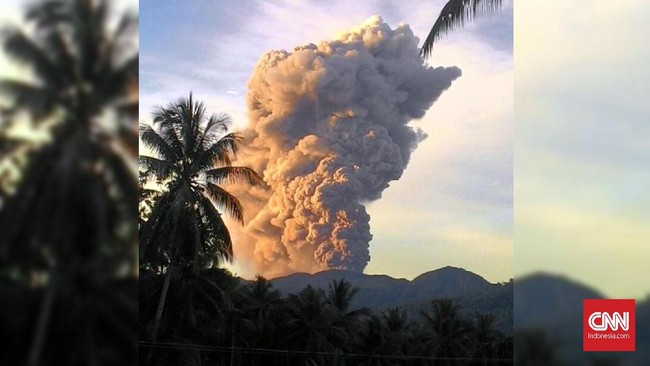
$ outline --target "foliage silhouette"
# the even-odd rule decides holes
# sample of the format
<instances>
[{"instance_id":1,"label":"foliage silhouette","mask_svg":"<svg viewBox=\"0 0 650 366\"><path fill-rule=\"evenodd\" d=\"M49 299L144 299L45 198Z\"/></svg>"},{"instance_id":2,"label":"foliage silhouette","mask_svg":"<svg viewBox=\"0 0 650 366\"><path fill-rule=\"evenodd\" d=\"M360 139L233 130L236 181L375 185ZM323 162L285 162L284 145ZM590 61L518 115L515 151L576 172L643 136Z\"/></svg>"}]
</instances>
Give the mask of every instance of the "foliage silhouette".
<instances>
[{"instance_id":1,"label":"foliage silhouette","mask_svg":"<svg viewBox=\"0 0 650 366\"><path fill-rule=\"evenodd\" d=\"M298 293L281 296L266 279L260 277L250 282L243 282L221 269L209 269L201 274L211 273L222 293L213 293L216 306L208 306L207 302L194 302L196 320L190 320L189 301L179 305L189 295L172 295L177 301L170 301L169 315L163 318L160 342L142 342L141 351L155 350L156 365L171 365L190 361L196 364L235 365L419 365L427 364L482 365L511 365L512 351L512 339L493 329L489 315L478 316L472 321L460 318L458 306L448 299L433 300L431 310L410 322L404 309L391 309L381 314L373 314L369 309L358 309L351 306L339 308L331 289L339 289L347 300L352 300L359 289L352 288L345 280L332 281L329 292L308 286ZM147 328L153 325L157 298L165 275L150 273L157 286L142 289L141 303L141 321L141 336L147 334ZM482 343L493 345L494 354L484 357ZM436 357L455 357L453 360L435 360ZM440 323L437 328L432 328L431 319ZM346 319L342 314L357 314ZM461 342L450 339L460 335Z\"/></svg>"},{"instance_id":2,"label":"foliage silhouette","mask_svg":"<svg viewBox=\"0 0 650 366\"><path fill-rule=\"evenodd\" d=\"M140 137L145 146L152 150L155 156L140 156L141 174L163 188L158 194L146 189L141 194L141 199L153 201L146 219L140 222L140 266L142 270L153 270L166 273L161 291L150 338L154 342L158 340L159 329L172 282L182 287L172 289L172 295L189 307L183 311L188 312L190 324L196 324L192 303L197 299L214 302L207 290L211 288L221 291L217 285L201 276L201 270L233 259L233 249L231 237L218 207L243 225L243 209L239 200L220 186L231 183L244 183L260 187L264 182L251 168L232 166L231 159L237 152L242 139L238 134L229 131L230 117L224 114L208 115L203 102L195 102L191 93L188 98L182 98L163 107L156 107L153 113L153 125L140 125ZM181 272L179 278L176 272L177 268ZM150 351L148 362L153 358Z\"/></svg>"},{"instance_id":3,"label":"foliage silhouette","mask_svg":"<svg viewBox=\"0 0 650 366\"><path fill-rule=\"evenodd\" d=\"M140 137L145 146L152 150L156 156L140 156L141 172L163 188L152 207L148 219L143 222L140 234L140 266L162 269L171 266L190 267L195 274L202 268L218 265L220 261L230 261L233 255L232 242L230 235L217 207L237 221L243 224L243 209L238 199L222 188L223 184L244 183L259 187L263 184L262 179L250 168L232 166L231 159L237 152L243 139L238 133L229 132L230 117L224 114L208 115L203 103L194 101L191 92L188 98L183 98L164 107L157 107L153 113L153 125L140 125Z\"/></svg>"},{"instance_id":4,"label":"foliage silhouette","mask_svg":"<svg viewBox=\"0 0 650 366\"><path fill-rule=\"evenodd\" d=\"M481 15L487 13L492 13L501 9L504 0L449 0L442 9L423 44L421 50L421 54L424 58L428 58L432 54L433 44L443 36L448 33L461 28L468 22Z\"/></svg>"},{"instance_id":5,"label":"foliage silhouette","mask_svg":"<svg viewBox=\"0 0 650 366\"><path fill-rule=\"evenodd\" d=\"M29 77L0 80L0 91L9 104L4 112L0 146L4 150L0 163L11 166L19 173L9 182L3 181L0 215L0 275L9 284L5 289L28 312L12 322L15 327L14 347L4 347L0 355L3 364L58 365L134 363L137 350L133 345L136 335L134 324L137 314L134 272L134 259L137 228L133 206L138 194L135 174L129 166L137 149L133 109L137 105L138 57L133 40L137 32L137 16L129 13L117 14L106 0L43 0L32 3L25 11L25 27L5 27L1 36L5 54L29 71ZM9 140L9 131L12 127L49 136L45 141L29 138ZM12 318L12 308L0 315Z\"/></svg>"}]
</instances>

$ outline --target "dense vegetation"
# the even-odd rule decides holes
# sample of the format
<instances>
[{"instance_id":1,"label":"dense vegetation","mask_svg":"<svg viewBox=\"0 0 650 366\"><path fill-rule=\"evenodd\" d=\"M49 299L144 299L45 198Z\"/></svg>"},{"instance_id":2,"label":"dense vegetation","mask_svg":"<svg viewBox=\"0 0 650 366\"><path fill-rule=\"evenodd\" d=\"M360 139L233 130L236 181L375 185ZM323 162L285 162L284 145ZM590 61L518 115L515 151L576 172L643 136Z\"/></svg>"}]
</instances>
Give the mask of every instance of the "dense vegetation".
<instances>
[{"instance_id":1,"label":"dense vegetation","mask_svg":"<svg viewBox=\"0 0 650 366\"><path fill-rule=\"evenodd\" d=\"M459 314L459 306L449 299L436 299L431 301L429 309L414 318L409 318L404 310L395 308L379 313L350 306L357 290L344 281L332 281L327 291L307 286L299 293L283 296L265 279L260 277L249 283L243 282L221 269L208 269L194 275L191 271L176 272L170 284L165 311L156 342L146 341L153 327L159 298L163 287L164 276L144 271L140 281L140 292L141 346L141 364L170 365L192 364L201 365L373 365L487 365L510 364L512 356L512 338L505 336L494 327L494 317L490 315L477 315L472 319L464 319ZM149 350L153 350L151 359L147 360Z\"/></svg>"}]
</instances>

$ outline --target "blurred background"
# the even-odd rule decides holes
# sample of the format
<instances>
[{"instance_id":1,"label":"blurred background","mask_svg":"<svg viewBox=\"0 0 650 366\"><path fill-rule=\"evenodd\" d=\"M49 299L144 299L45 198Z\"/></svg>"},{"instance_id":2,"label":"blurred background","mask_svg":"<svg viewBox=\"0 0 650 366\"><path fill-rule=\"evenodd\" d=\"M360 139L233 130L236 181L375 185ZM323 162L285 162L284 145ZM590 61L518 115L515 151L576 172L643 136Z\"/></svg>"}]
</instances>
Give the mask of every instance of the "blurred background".
<instances>
[{"instance_id":1,"label":"blurred background","mask_svg":"<svg viewBox=\"0 0 650 366\"><path fill-rule=\"evenodd\" d=\"M650 159L650 136L648 95L650 91L650 72L647 67L650 47L641 35L649 33L650 3L640 0L626 0L611 2L577 0L565 2L519 1L515 5L514 46L515 73L514 216L515 240L515 328L519 330L514 339L518 365L647 365L650 359L650 286L648 264L650 253L650 171L647 166ZM633 298L637 300L637 351L633 353L582 353L582 302L583 298Z\"/></svg>"},{"instance_id":2,"label":"blurred background","mask_svg":"<svg viewBox=\"0 0 650 366\"><path fill-rule=\"evenodd\" d=\"M80 365L135 364L137 356L137 203L138 195L137 172L138 50L138 1L80 0L47 0L13 1L0 3L0 211L0 365Z\"/></svg>"}]
</instances>

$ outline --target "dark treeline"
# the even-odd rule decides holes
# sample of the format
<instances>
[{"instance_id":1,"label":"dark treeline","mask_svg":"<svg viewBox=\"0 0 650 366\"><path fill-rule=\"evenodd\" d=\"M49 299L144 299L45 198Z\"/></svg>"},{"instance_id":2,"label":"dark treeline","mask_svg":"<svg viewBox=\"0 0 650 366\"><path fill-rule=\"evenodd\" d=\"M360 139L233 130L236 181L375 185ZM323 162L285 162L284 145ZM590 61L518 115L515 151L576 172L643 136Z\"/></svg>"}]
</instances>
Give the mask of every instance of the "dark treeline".
<instances>
[{"instance_id":1,"label":"dark treeline","mask_svg":"<svg viewBox=\"0 0 650 366\"><path fill-rule=\"evenodd\" d=\"M512 337L506 336L494 327L494 317L488 314L478 314L472 319L463 319L459 314L459 306L449 299L433 299L429 308L414 319L409 319L404 310L396 308L377 313L365 308L351 308L353 299L358 290L343 280L331 282L328 291L308 286L298 293L284 296L267 280L261 277L249 283L243 282L223 269L210 269L194 274L189 271L176 271L169 285L166 304L155 343L150 340L165 278L150 271L141 271L140 288L141 339L140 354L142 365L295 365L506 365L512 363Z\"/></svg>"}]
</instances>

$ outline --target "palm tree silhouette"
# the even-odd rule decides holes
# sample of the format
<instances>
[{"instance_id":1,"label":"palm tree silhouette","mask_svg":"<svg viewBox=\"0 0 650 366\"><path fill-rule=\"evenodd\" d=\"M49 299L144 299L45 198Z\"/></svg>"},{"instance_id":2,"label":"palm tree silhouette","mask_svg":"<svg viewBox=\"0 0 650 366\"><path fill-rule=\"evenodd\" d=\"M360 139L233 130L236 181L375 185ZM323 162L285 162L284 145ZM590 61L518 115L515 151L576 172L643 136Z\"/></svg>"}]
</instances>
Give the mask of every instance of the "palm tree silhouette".
<instances>
[{"instance_id":1,"label":"palm tree silhouette","mask_svg":"<svg viewBox=\"0 0 650 366\"><path fill-rule=\"evenodd\" d=\"M412 342L411 336L412 330L408 321L407 315L405 311L398 308L391 308L380 314L386 329L385 334L389 352L388 354L399 355L404 355L409 353Z\"/></svg>"},{"instance_id":2,"label":"palm tree silhouette","mask_svg":"<svg viewBox=\"0 0 650 366\"><path fill-rule=\"evenodd\" d=\"M466 356L470 349L470 337L472 329L469 324L460 317L459 310L459 306L449 299L437 299L432 301L431 306L431 312L420 312L425 322L425 328L427 332L427 340L423 343L426 356L448 358L440 361L442 365L455 365L456 361L449 358L454 358Z\"/></svg>"},{"instance_id":3,"label":"palm tree silhouette","mask_svg":"<svg viewBox=\"0 0 650 366\"><path fill-rule=\"evenodd\" d=\"M522 365L542 366L540 365L557 366L565 365L559 358L556 353L558 344L550 340L544 330L536 328L521 330L516 333L514 337L514 365Z\"/></svg>"},{"instance_id":4,"label":"palm tree silhouette","mask_svg":"<svg viewBox=\"0 0 650 366\"><path fill-rule=\"evenodd\" d=\"M233 257L232 239L217 207L221 209L243 225L243 209L238 199L220 186L231 183L246 183L256 187L264 184L259 175L249 168L232 166L231 159L237 152L242 139L240 135L229 131L230 117L224 114L208 114L203 103L194 101L191 92L188 98L182 98L163 107L156 107L153 113L153 125L140 125L140 137L146 147L152 150L155 156L140 156L140 164L148 176L163 187L152 208L148 218L140 227L140 264L143 269L158 268L166 274L154 322L151 339L155 342L174 269L178 267L197 278L202 268L211 267L222 261L230 261Z\"/></svg>"},{"instance_id":5,"label":"palm tree silhouette","mask_svg":"<svg viewBox=\"0 0 650 366\"><path fill-rule=\"evenodd\" d=\"M478 16L487 13L492 13L498 11L503 4L503 0L449 0L442 9L423 44L421 50L421 54L425 59L431 55L433 44L444 35L452 31L462 28L466 22L471 20Z\"/></svg>"},{"instance_id":6,"label":"palm tree silhouette","mask_svg":"<svg viewBox=\"0 0 650 366\"><path fill-rule=\"evenodd\" d=\"M286 312L289 318L285 326L286 332L284 341L286 349L295 350L301 350L313 352L331 352L340 351L349 339L348 335L338 322L337 309L328 302L322 289L317 289L309 285L299 293L288 295ZM313 355L304 362L311 362L320 365L327 363L324 355Z\"/></svg>"},{"instance_id":7,"label":"palm tree silhouette","mask_svg":"<svg viewBox=\"0 0 650 366\"><path fill-rule=\"evenodd\" d=\"M343 330L350 336L348 342L344 345L343 349L349 352L355 345L360 337L360 332L363 330L361 325L363 321L368 319L370 314L370 310L366 308L351 309L355 295L359 292L359 288L353 287L350 282L343 279L338 280L331 280L326 298L326 303L334 309L336 318L335 324Z\"/></svg>"},{"instance_id":8,"label":"palm tree silhouette","mask_svg":"<svg viewBox=\"0 0 650 366\"><path fill-rule=\"evenodd\" d=\"M475 352L474 356L479 359L483 359L484 361L489 358L495 357L495 349L501 335L499 333L495 328L496 317L492 314L477 314L474 328L473 337Z\"/></svg>"},{"instance_id":9,"label":"palm tree silhouette","mask_svg":"<svg viewBox=\"0 0 650 366\"><path fill-rule=\"evenodd\" d=\"M233 259L232 239L217 207L229 215L238 222L243 224L243 209L238 199L223 188L222 184L245 183L255 186L261 186L263 182L259 175L250 168L232 166L231 159L238 151L242 138L239 134L229 131L230 117L224 114L208 115L203 102L194 102L191 92L189 98L183 98L164 107L157 107L153 113L153 125L141 125L140 136L145 146L152 150L156 156L140 156L140 163L150 177L156 180L164 188L153 207L149 219L142 225L140 243L141 264L149 265L190 267L195 274L202 267L214 265L213 261L229 261Z\"/></svg>"},{"instance_id":10,"label":"palm tree silhouette","mask_svg":"<svg viewBox=\"0 0 650 366\"><path fill-rule=\"evenodd\" d=\"M113 299L110 286L134 261L131 253L136 242L136 214L132 208L138 193L135 174L129 166L129 159L133 157L133 105L137 103L138 56L132 41L137 30L137 16L126 13L116 17L107 0L42 0L28 7L24 17L30 28L8 27L2 32L2 42L7 55L30 71L29 77L0 80L0 93L7 98L9 106L3 113L5 118L21 123L17 117L22 113L35 128L49 132L49 143L35 145L28 141L20 143L25 163L19 166L20 176L13 192L5 195L0 212L0 264L4 274L27 285L36 274L46 283L29 348L28 365L40 364L43 354L55 340L47 337L50 322L57 303L83 298L88 305L104 297L104 304ZM67 351L68 360L51 358L54 363L98 363L98 353L74 351L74 347L89 348L78 344ZM77 332L95 332L96 322L83 322ZM119 295L122 310L135 308L134 301ZM130 329L132 325L123 323L130 317L118 318L110 327ZM93 316L111 316L107 314L92 312Z\"/></svg>"}]
</instances>

